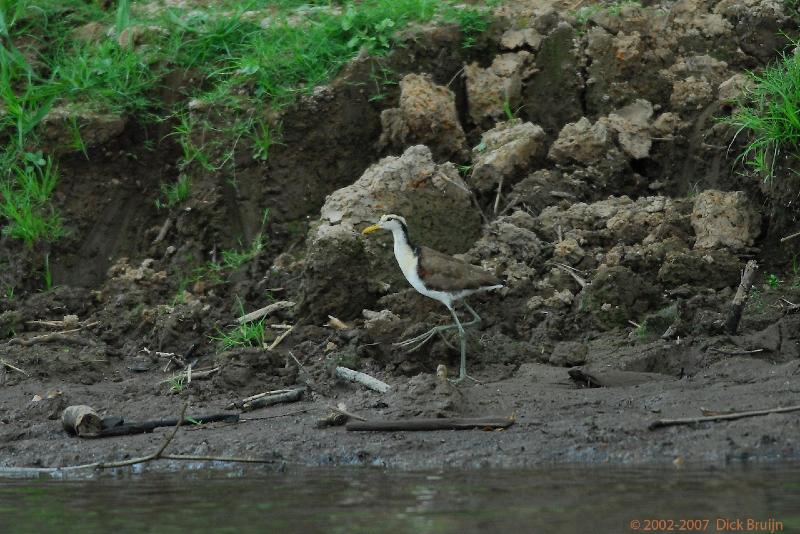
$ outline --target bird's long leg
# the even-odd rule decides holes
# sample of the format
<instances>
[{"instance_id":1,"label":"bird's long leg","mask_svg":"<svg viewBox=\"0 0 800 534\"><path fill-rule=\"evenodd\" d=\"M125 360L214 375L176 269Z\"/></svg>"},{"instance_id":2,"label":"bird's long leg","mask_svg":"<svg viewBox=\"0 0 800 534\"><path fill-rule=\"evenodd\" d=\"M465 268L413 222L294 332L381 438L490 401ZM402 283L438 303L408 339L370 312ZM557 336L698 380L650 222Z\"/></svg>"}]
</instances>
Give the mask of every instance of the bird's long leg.
<instances>
[{"instance_id":1,"label":"bird's long leg","mask_svg":"<svg viewBox=\"0 0 800 534\"><path fill-rule=\"evenodd\" d=\"M453 324L449 325L443 325L437 326L422 334L406 340L393 344L397 347L408 347L414 345L408 349L408 352L412 352L418 349L436 335L452 329L457 329L456 325Z\"/></svg>"},{"instance_id":2,"label":"bird's long leg","mask_svg":"<svg viewBox=\"0 0 800 534\"><path fill-rule=\"evenodd\" d=\"M407 352L412 352L418 349L433 338L437 334L442 334L447 331L460 328L455 324L437 326L424 333L409 339L393 344L397 347L410 347ZM470 322L461 324L462 327L468 327L479 323L481 320L480 316L464 301L462 301L468 310L472 315L473 318ZM446 340L442 335L442 340L449 345ZM452 314L456 312L451 309Z\"/></svg>"},{"instance_id":3,"label":"bird's long leg","mask_svg":"<svg viewBox=\"0 0 800 534\"><path fill-rule=\"evenodd\" d=\"M472 315L473 317L472 321L463 324L464 327L472 326L477 324L482 321L481 317L475 311L466 301L467 300L462 300L463 304Z\"/></svg>"},{"instance_id":4,"label":"bird's long leg","mask_svg":"<svg viewBox=\"0 0 800 534\"><path fill-rule=\"evenodd\" d=\"M451 381L457 384L468 378L477 382L478 381L466 374L466 335L463 327L455 311L452 307L448 306L448 307L454 319L456 325L459 331L461 355L460 367L459 372L459 377L453 380Z\"/></svg>"}]
</instances>

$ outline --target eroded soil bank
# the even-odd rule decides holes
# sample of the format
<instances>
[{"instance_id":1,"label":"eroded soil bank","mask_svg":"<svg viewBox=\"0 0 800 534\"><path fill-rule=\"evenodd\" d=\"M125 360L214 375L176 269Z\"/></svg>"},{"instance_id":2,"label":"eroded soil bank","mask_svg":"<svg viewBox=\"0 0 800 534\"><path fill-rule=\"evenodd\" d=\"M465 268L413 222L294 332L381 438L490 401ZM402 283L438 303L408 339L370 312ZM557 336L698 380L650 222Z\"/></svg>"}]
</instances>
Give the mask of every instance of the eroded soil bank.
<instances>
[{"instance_id":1,"label":"eroded soil bank","mask_svg":"<svg viewBox=\"0 0 800 534\"><path fill-rule=\"evenodd\" d=\"M779 242L793 227L792 196L778 174L769 184L734 161L744 138L715 118L729 115L749 82L744 71L761 68L786 48L797 18L784 4L765 0L681 1L647 5L618 3L578 9L544 1L514 2L496 9L496 22L474 47L464 50L458 28L424 27L387 59L358 58L337 80L283 112L283 139L266 161L244 158L236 163L235 188L225 170L192 169L192 194L181 206L156 210L160 178L176 172L173 152L136 152L146 132L130 123L91 150L88 164L82 154L64 154L56 203L73 232L49 255L55 288L37 292L36 254L4 237L5 283L20 289L2 299L0 356L7 364L0 367L0 467L52 467L137 456L157 449L165 432L92 440L66 436L58 420L65 405L84 404L131 421L175 416L187 400L190 415L221 412L228 403L260 392L306 385L305 400L252 412L238 425L213 424L178 432L172 453L267 457L279 463L380 465L408 469L448 466L518 466L557 462L600 463L726 462L750 459L798 459L799 413L648 430L654 419L799 405L800 275L794 262L800 240ZM481 265L504 279L506 287L470 300L484 321L470 333L467 368L482 383L453 386L436 378L437 366L458 367L454 338L437 338L411 354L392 345L449 320L443 307L408 288L393 260L389 238L365 239L359 232L386 212L404 215L415 241ZM317 424L337 403L366 418L515 416L517 422L505 431L357 433L340 427L318 428ZM737 331L731 334L724 324L746 260L762 266ZM393 386L382 395L332 377L336 365L361 370ZM615 378L609 387L591 388L571 380L567 370L577 366ZM246 336L236 317L282 300L257 326L263 334ZM211 375L186 382L171 355ZM375 66L392 71L398 85L373 85Z\"/></svg>"}]
</instances>

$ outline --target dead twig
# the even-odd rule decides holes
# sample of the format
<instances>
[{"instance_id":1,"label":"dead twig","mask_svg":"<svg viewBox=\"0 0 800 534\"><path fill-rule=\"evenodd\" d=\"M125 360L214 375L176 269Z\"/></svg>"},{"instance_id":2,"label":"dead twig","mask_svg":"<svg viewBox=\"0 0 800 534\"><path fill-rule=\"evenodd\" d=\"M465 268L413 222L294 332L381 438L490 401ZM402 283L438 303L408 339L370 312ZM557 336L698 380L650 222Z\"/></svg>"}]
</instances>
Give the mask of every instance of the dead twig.
<instances>
[{"instance_id":1,"label":"dead twig","mask_svg":"<svg viewBox=\"0 0 800 534\"><path fill-rule=\"evenodd\" d=\"M800 232L796 232L780 239L781 244L782 243L795 238L800 237Z\"/></svg>"},{"instance_id":2,"label":"dead twig","mask_svg":"<svg viewBox=\"0 0 800 534\"><path fill-rule=\"evenodd\" d=\"M96 321L82 325L77 328L36 336L28 339L22 338L15 338L8 341L6 345L16 345L29 346L40 343L46 343L58 341L66 343L74 343L86 345L94 345L93 341L86 339L67 335L98 324L100 323Z\"/></svg>"},{"instance_id":3,"label":"dead twig","mask_svg":"<svg viewBox=\"0 0 800 534\"><path fill-rule=\"evenodd\" d=\"M281 403L296 402L302 399L305 389L306 388L297 388L280 394L265 396L249 402L243 403L241 409L243 411L251 411L255 409L261 408Z\"/></svg>"},{"instance_id":4,"label":"dead twig","mask_svg":"<svg viewBox=\"0 0 800 534\"><path fill-rule=\"evenodd\" d=\"M246 314L237 318L236 321L241 324L258 320L278 311L288 309L295 306L295 302L291 301L278 301L262 308Z\"/></svg>"},{"instance_id":5,"label":"dead twig","mask_svg":"<svg viewBox=\"0 0 800 534\"><path fill-rule=\"evenodd\" d=\"M280 334L269 346L265 347L265 351L271 351L275 349L284 339L290 335L293 330L294 326Z\"/></svg>"},{"instance_id":6,"label":"dead twig","mask_svg":"<svg viewBox=\"0 0 800 534\"><path fill-rule=\"evenodd\" d=\"M372 421L348 423L345 428L349 431L419 431L452 430L484 429L489 430L506 429L515 423L514 417L487 417L485 418L455 418L405 419L390 421Z\"/></svg>"},{"instance_id":7,"label":"dead twig","mask_svg":"<svg viewBox=\"0 0 800 534\"><path fill-rule=\"evenodd\" d=\"M196 380L201 380L210 378L214 374L220 370L219 366L216 367L194 371L191 371L191 377ZM162 380L158 383L167 383L179 378L188 379L189 375L188 370L177 374L167 379Z\"/></svg>"},{"instance_id":8,"label":"dead twig","mask_svg":"<svg viewBox=\"0 0 800 534\"><path fill-rule=\"evenodd\" d=\"M361 416L352 413L343 408L333 406L329 404L328 408L331 410L344 415L349 418L354 419L360 421L367 421L367 419Z\"/></svg>"},{"instance_id":9,"label":"dead twig","mask_svg":"<svg viewBox=\"0 0 800 534\"><path fill-rule=\"evenodd\" d=\"M764 351L765 349L761 348L752 350L733 350L714 347L709 347L708 350L714 352L722 354L731 355L743 355L759 353Z\"/></svg>"},{"instance_id":10,"label":"dead twig","mask_svg":"<svg viewBox=\"0 0 800 534\"><path fill-rule=\"evenodd\" d=\"M291 391L292 390L281 389L279 390L274 390L261 393L230 403L224 408L227 410L240 409L244 404L270 395L274 395L284 393Z\"/></svg>"},{"instance_id":11,"label":"dead twig","mask_svg":"<svg viewBox=\"0 0 800 534\"><path fill-rule=\"evenodd\" d=\"M166 236L173 223L172 218L168 217L163 224L160 229L157 235L152 243L156 244L162 241Z\"/></svg>"},{"instance_id":12,"label":"dead twig","mask_svg":"<svg viewBox=\"0 0 800 534\"><path fill-rule=\"evenodd\" d=\"M350 381L359 383L370 389L383 393L389 390L391 386L382 381L364 373L343 367L337 366L335 370L335 375L340 378Z\"/></svg>"},{"instance_id":13,"label":"dead twig","mask_svg":"<svg viewBox=\"0 0 800 534\"><path fill-rule=\"evenodd\" d=\"M729 308L727 319L726 318L725 328L728 334L735 335L740 321L743 309L747 301L754 278L758 268L758 264L754 259L747 262L742 274L741 279L734 298Z\"/></svg>"},{"instance_id":14,"label":"dead twig","mask_svg":"<svg viewBox=\"0 0 800 534\"><path fill-rule=\"evenodd\" d=\"M667 426L684 425L691 425L705 422L714 421L733 420L750 417L767 415L777 413L784 413L796 411L800 411L800 405L786 407L781 407L770 409L750 411L736 412L718 415L697 417L670 419L663 419L655 421L647 427L651 430Z\"/></svg>"},{"instance_id":15,"label":"dead twig","mask_svg":"<svg viewBox=\"0 0 800 534\"><path fill-rule=\"evenodd\" d=\"M25 375L25 376L29 377L32 375L26 371L20 368L13 365L4 359L0 357L0 364L13 370Z\"/></svg>"}]
</instances>

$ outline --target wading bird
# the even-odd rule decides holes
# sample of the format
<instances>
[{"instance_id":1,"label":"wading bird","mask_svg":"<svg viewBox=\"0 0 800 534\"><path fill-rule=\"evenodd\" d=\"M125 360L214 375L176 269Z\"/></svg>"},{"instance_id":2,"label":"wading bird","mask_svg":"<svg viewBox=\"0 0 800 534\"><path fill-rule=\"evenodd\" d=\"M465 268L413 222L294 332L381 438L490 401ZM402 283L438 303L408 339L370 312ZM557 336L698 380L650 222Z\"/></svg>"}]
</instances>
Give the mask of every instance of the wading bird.
<instances>
[{"instance_id":1,"label":"wading bird","mask_svg":"<svg viewBox=\"0 0 800 534\"><path fill-rule=\"evenodd\" d=\"M453 325L438 326L420 335L396 344L403 347L411 347L409 351L416 350L438 333L457 328L459 333L461 356L459 377L453 381L458 383L469 377L466 373L466 341L464 327L478 324L482 318L463 300L463 304L472 315L472 320L462 325L454 308L454 303L474 293L503 287L502 282L492 274L478 267L423 246L417 246L411 243L405 218L397 215L388 214L381 217L378 223L365 228L361 234L366 235L380 229L389 230L393 235L395 257L406 279L421 294L439 301L447 307L455 321Z\"/></svg>"}]
</instances>

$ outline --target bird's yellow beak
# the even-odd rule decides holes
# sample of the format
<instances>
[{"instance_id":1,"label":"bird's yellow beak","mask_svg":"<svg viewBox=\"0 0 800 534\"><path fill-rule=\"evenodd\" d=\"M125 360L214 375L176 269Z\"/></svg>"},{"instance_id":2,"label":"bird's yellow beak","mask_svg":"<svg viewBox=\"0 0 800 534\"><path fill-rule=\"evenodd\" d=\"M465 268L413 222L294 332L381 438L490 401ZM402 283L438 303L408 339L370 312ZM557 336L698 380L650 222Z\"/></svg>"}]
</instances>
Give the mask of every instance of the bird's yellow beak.
<instances>
[{"instance_id":1,"label":"bird's yellow beak","mask_svg":"<svg viewBox=\"0 0 800 534\"><path fill-rule=\"evenodd\" d=\"M380 225L375 224L370 226L369 226L362 231L362 235L367 235L381 229Z\"/></svg>"}]
</instances>

